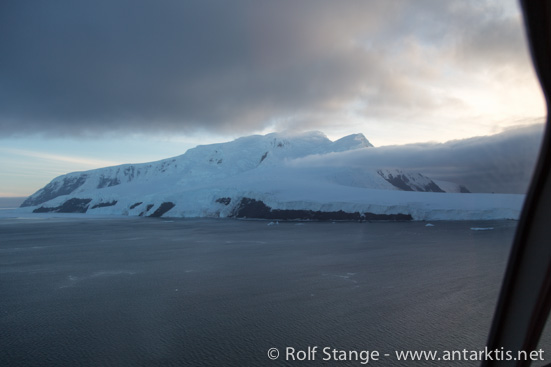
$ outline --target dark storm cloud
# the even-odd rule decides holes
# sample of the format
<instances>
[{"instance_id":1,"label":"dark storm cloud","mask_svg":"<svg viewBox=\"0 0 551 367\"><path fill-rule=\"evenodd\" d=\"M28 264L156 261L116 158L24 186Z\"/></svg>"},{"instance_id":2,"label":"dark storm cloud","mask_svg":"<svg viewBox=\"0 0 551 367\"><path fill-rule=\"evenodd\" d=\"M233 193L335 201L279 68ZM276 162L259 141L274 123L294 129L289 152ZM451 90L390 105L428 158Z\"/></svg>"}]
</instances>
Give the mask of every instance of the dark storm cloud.
<instances>
[{"instance_id":1,"label":"dark storm cloud","mask_svg":"<svg viewBox=\"0 0 551 367\"><path fill-rule=\"evenodd\" d=\"M513 49L519 43L515 21L502 18L494 8L476 2L330 1L147 1L143 0L99 1L62 0L53 2L16 1L0 5L0 127L3 136L32 132L74 135L132 131L184 132L197 130L247 132L268 126L275 119L295 119L295 126L312 126L323 115L330 117L357 99L366 102L367 114L382 117L405 110L418 112L443 105L462 104L457 98L435 98L423 85L439 77L423 59L416 65L409 65L416 48L428 46L456 52L460 63L480 54L479 60L514 57ZM502 31L514 38L514 42L503 41L499 36ZM477 25L464 30L466 23Z\"/></svg>"},{"instance_id":2,"label":"dark storm cloud","mask_svg":"<svg viewBox=\"0 0 551 367\"><path fill-rule=\"evenodd\" d=\"M444 143L424 143L364 149L322 156L312 156L293 161L292 165L348 166L378 168L396 168L404 171L419 172L433 179L449 181L464 185L473 192L526 193L540 148L543 128L543 124L534 124L525 127L513 128L495 135L451 141Z\"/></svg>"}]
</instances>

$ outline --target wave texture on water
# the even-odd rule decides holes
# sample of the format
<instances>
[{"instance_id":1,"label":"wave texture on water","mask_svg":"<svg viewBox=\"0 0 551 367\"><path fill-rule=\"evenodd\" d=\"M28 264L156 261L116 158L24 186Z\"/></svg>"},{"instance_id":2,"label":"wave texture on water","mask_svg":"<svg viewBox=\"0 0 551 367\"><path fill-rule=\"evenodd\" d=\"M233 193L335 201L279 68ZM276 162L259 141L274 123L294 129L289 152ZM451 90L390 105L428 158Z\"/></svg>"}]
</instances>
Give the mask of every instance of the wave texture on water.
<instances>
[{"instance_id":1,"label":"wave texture on water","mask_svg":"<svg viewBox=\"0 0 551 367\"><path fill-rule=\"evenodd\" d=\"M424 223L284 223L268 226L262 221L214 220L129 220L72 218L64 221L20 221L7 219L0 222L0 346L0 365L12 366L45 365L107 365L242 366L323 365L320 354L315 362L285 362L285 347L305 350L312 346L391 353L395 350L446 350L483 349L489 328L516 223L511 221L477 222L437 222L428 228ZM282 354L277 361L268 360L269 348L278 348ZM400 362L388 358L377 362L377 366L392 366ZM358 361L340 362L328 361L326 365L358 365ZM478 362L466 362L458 365L475 366ZM494 230L474 231L470 228L490 228ZM421 362L416 365L440 365L435 363Z\"/></svg>"}]
</instances>

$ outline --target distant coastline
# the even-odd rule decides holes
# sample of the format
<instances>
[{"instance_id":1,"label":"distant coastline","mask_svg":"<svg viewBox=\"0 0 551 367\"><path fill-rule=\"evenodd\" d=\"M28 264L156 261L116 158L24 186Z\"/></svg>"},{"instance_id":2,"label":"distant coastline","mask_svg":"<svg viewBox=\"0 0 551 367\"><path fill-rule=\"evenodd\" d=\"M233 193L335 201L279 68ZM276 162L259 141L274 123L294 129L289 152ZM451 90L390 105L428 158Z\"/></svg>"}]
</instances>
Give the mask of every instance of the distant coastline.
<instances>
[{"instance_id":1,"label":"distant coastline","mask_svg":"<svg viewBox=\"0 0 551 367\"><path fill-rule=\"evenodd\" d=\"M21 204L27 197L0 197L0 209L9 209L18 208Z\"/></svg>"}]
</instances>

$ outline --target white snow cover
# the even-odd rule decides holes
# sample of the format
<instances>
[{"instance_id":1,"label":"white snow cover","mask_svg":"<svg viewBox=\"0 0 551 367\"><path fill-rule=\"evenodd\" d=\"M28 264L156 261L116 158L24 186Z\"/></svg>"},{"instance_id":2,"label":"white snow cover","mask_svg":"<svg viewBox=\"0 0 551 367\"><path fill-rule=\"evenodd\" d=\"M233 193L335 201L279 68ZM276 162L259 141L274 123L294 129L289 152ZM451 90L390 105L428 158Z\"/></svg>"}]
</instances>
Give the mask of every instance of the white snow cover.
<instances>
[{"instance_id":1,"label":"white snow cover","mask_svg":"<svg viewBox=\"0 0 551 367\"><path fill-rule=\"evenodd\" d=\"M50 208L60 206L70 198L91 199L87 214L137 216L141 214L150 215L165 201L176 204L164 217L226 217L231 215L243 197L259 200L274 209L294 209L320 211L368 212L378 214L409 214L417 220L518 219L525 195L509 194L461 194L456 183L435 181L447 193L402 191L390 183L374 169L354 164L337 166L320 166L319 162L314 166L296 165L293 161L310 155L325 156L357 149L375 149L361 133L332 142L321 132L310 132L296 135L278 133L240 138L231 142L201 146L191 149L181 156L144 164L129 164L69 174L55 178L51 183L31 196L19 211L30 212L39 207ZM425 176L411 173L410 179L425 184L431 180ZM116 201L116 205L91 208L96 205L111 203ZM146 211L148 204L153 206Z\"/></svg>"}]
</instances>

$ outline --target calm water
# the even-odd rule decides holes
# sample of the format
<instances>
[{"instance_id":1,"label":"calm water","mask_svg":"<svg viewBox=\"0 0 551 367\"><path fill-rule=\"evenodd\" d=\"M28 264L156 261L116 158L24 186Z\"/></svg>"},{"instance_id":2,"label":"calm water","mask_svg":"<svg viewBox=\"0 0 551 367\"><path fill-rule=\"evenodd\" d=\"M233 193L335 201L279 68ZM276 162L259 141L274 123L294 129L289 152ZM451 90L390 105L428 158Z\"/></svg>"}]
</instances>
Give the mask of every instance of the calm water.
<instances>
[{"instance_id":1,"label":"calm water","mask_svg":"<svg viewBox=\"0 0 551 367\"><path fill-rule=\"evenodd\" d=\"M394 350L446 350L483 349L517 222L435 222L433 228L420 223L284 223L269 225L265 221L116 219L21 220L0 220L0 366L53 366L70 365L93 366L318 366L361 366L360 361L320 361L323 356L319 351L315 361L285 362L285 348L306 349L310 346L328 347L346 350L374 350L392 355L368 365L389 366L400 364L393 357ZM268 360L267 351L274 347L281 351L280 359ZM400 362L406 365L443 365L426 362ZM470 227L494 227L487 231L472 231ZM479 365L464 362L447 365Z\"/></svg>"}]
</instances>

